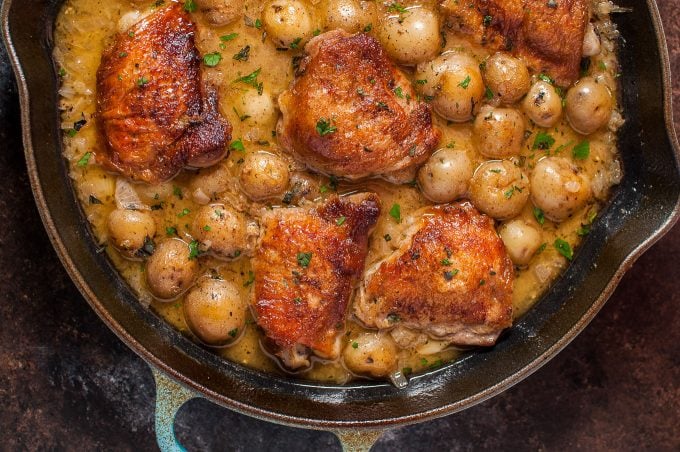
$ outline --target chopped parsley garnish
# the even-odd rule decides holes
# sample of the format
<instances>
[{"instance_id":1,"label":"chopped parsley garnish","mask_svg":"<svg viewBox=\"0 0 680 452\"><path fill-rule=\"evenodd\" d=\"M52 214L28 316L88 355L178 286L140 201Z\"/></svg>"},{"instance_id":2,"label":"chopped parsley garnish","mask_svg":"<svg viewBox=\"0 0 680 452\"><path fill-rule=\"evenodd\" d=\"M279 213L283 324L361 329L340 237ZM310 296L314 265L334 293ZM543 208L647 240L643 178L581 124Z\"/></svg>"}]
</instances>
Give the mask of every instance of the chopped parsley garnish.
<instances>
[{"instance_id":1,"label":"chopped parsley garnish","mask_svg":"<svg viewBox=\"0 0 680 452\"><path fill-rule=\"evenodd\" d=\"M234 80L234 83L243 83L257 88L259 95L262 91L262 83L258 83L257 78L261 71L261 67L249 74L241 77Z\"/></svg>"},{"instance_id":2,"label":"chopped parsley garnish","mask_svg":"<svg viewBox=\"0 0 680 452\"><path fill-rule=\"evenodd\" d=\"M142 87L148 84L149 83L149 79L147 77L143 76L137 80L137 85L141 87Z\"/></svg>"},{"instance_id":3,"label":"chopped parsley garnish","mask_svg":"<svg viewBox=\"0 0 680 452\"><path fill-rule=\"evenodd\" d=\"M199 245L198 241L194 240L193 241L189 243L189 247L190 251L189 255L189 259L192 260L196 259L200 254Z\"/></svg>"},{"instance_id":4,"label":"chopped parsley garnish","mask_svg":"<svg viewBox=\"0 0 680 452\"><path fill-rule=\"evenodd\" d=\"M538 77L539 79L546 82L550 84L554 84L555 82L555 80L547 74L542 73L538 75Z\"/></svg>"},{"instance_id":5,"label":"chopped parsley garnish","mask_svg":"<svg viewBox=\"0 0 680 452\"><path fill-rule=\"evenodd\" d=\"M397 12L401 14L404 14L408 12L406 8L402 5L396 2L394 2L388 6L388 11L391 12Z\"/></svg>"},{"instance_id":6,"label":"chopped parsley garnish","mask_svg":"<svg viewBox=\"0 0 680 452\"><path fill-rule=\"evenodd\" d=\"M262 23L260 19L256 19L254 25L256 29L260 29L262 27Z\"/></svg>"},{"instance_id":7,"label":"chopped parsley garnish","mask_svg":"<svg viewBox=\"0 0 680 452\"><path fill-rule=\"evenodd\" d=\"M370 32L372 29L373 28L372 23L368 23L363 29L363 32L366 33Z\"/></svg>"},{"instance_id":8,"label":"chopped parsley garnish","mask_svg":"<svg viewBox=\"0 0 680 452\"><path fill-rule=\"evenodd\" d=\"M488 87L486 87L485 94L486 99L490 100L493 99L494 95L493 91Z\"/></svg>"},{"instance_id":9,"label":"chopped parsley garnish","mask_svg":"<svg viewBox=\"0 0 680 452\"><path fill-rule=\"evenodd\" d=\"M466 76L464 80L463 80L457 85L465 89L467 89L471 81L471 77L469 75L467 76Z\"/></svg>"},{"instance_id":10,"label":"chopped parsley garnish","mask_svg":"<svg viewBox=\"0 0 680 452\"><path fill-rule=\"evenodd\" d=\"M77 162L77 166L82 167L83 167L87 166L92 155L92 152L86 152Z\"/></svg>"},{"instance_id":11,"label":"chopped parsley garnish","mask_svg":"<svg viewBox=\"0 0 680 452\"><path fill-rule=\"evenodd\" d=\"M244 280L243 286L246 287L250 286L255 280L255 276L254 272L250 271L248 273L248 278L245 282Z\"/></svg>"},{"instance_id":12,"label":"chopped parsley garnish","mask_svg":"<svg viewBox=\"0 0 680 452\"><path fill-rule=\"evenodd\" d=\"M212 52L214 53L209 53L204 55L203 60L204 64L209 67L214 67L218 65L222 58L221 54L218 52Z\"/></svg>"},{"instance_id":13,"label":"chopped parsley garnish","mask_svg":"<svg viewBox=\"0 0 680 452\"><path fill-rule=\"evenodd\" d=\"M588 158L590 153L590 146L588 141L583 141L574 146L572 151L572 155L574 159L580 160L584 160Z\"/></svg>"},{"instance_id":14,"label":"chopped parsley garnish","mask_svg":"<svg viewBox=\"0 0 680 452\"><path fill-rule=\"evenodd\" d=\"M230 149L233 150L240 152L245 152L245 148L243 143L241 139L240 138L238 139L233 141L230 145Z\"/></svg>"},{"instance_id":15,"label":"chopped parsley garnish","mask_svg":"<svg viewBox=\"0 0 680 452\"><path fill-rule=\"evenodd\" d=\"M319 36L317 35L321 34L321 30L317 28L317 29L314 30L312 34L314 35L312 36Z\"/></svg>"},{"instance_id":16,"label":"chopped parsley garnish","mask_svg":"<svg viewBox=\"0 0 680 452\"><path fill-rule=\"evenodd\" d=\"M234 328L228 332L229 336L232 336L230 337L235 338L237 335L239 330L237 329L239 328Z\"/></svg>"},{"instance_id":17,"label":"chopped parsley garnish","mask_svg":"<svg viewBox=\"0 0 680 452\"><path fill-rule=\"evenodd\" d=\"M339 226L343 225L345 223L346 219L346 217L344 216L342 216L336 219L336 225Z\"/></svg>"},{"instance_id":18,"label":"chopped parsley garnish","mask_svg":"<svg viewBox=\"0 0 680 452\"><path fill-rule=\"evenodd\" d=\"M398 86L393 90L395 94L398 98L404 98L404 96L402 88L399 86Z\"/></svg>"},{"instance_id":19,"label":"chopped parsley garnish","mask_svg":"<svg viewBox=\"0 0 680 452\"><path fill-rule=\"evenodd\" d=\"M298 37L294 39L289 46L290 49L296 49L298 48L301 41L302 41L302 37Z\"/></svg>"},{"instance_id":20,"label":"chopped parsley garnish","mask_svg":"<svg viewBox=\"0 0 680 452\"><path fill-rule=\"evenodd\" d=\"M197 10L197 6L194 0L185 0L184 5L184 10L191 13L196 11Z\"/></svg>"},{"instance_id":21,"label":"chopped parsley garnish","mask_svg":"<svg viewBox=\"0 0 680 452\"><path fill-rule=\"evenodd\" d=\"M296 304L300 304L302 301L301 297L295 297L293 300L294 303Z\"/></svg>"},{"instance_id":22,"label":"chopped parsley garnish","mask_svg":"<svg viewBox=\"0 0 680 452\"><path fill-rule=\"evenodd\" d=\"M181 218L188 215L191 211L189 210L191 209L185 208L176 216L179 218Z\"/></svg>"},{"instance_id":23,"label":"chopped parsley garnish","mask_svg":"<svg viewBox=\"0 0 680 452\"><path fill-rule=\"evenodd\" d=\"M308 267L311 261L312 257L312 252L304 253L306 252L299 252L296 257L298 263L301 267L306 268Z\"/></svg>"},{"instance_id":24,"label":"chopped parsley garnish","mask_svg":"<svg viewBox=\"0 0 680 452\"><path fill-rule=\"evenodd\" d=\"M493 17L489 15L486 15L483 19L483 25L488 27L492 23Z\"/></svg>"},{"instance_id":25,"label":"chopped parsley garnish","mask_svg":"<svg viewBox=\"0 0 680 452\"><path fill-rule=\"evenodd\" d=\"M446 266L448 266L452 264L452 263L449 258L445 258L441 260L441 265Z\"/></svg>"},{"instance_id":26,"label":"chopped parsley garnish","mask_svg":"<svg viewBox=\"0 0 680 452\"><path fill-rule=\"evenodd\" d=\"M387 242L391 241L392 239L391 235L389 234L385 234L384 236L384 240Z\"/></svg>"},{"instance_id":27,"label":"chopped parsley garnish","mask_svg":"<svg viewBox=\"0 0 680 452\"><path fill-rule=\"evenodd\" d=\"M358 342L354 341L352 344L352 348L357 349L359 346Z\"/></svg>"},{"instance_id":28,"label":"chopped parsley garnish","mask_svg":"<svg viewBox=\"0 0 680 452\"><path fill-rule=\"evenodd\" d=\"M566 258L571 261L573 258L573 251L569 243L563 239L557 238L554 242L553 246L560 254Z\"/></svg>"},{"instance_id":29,"label":"chopped parsley garnish","mask_svg":"<svg viewBox=\"0 0 680 452\"><path fill-rule=\"evenodd\" d=\"M591 232L590 231L591 226L586 224L587 225L581 225L578 229L576 234L582 237L587 235Z\"/></svg>"},{"instance_id":30,"label":"chopped parsley garnish","mask_svg":"<svg viewBox=\"0 0 680 452\"><path fill-rule=\"evenodd\" d=\"M598 68L603 71L606 71L607 69L606 63L604 61L600 60L598 63Z\"/></svg>"},{"instance_id":31,"label":"chopped parsley garnish","mask_svg":"<svg viewBox=\"0 0 680 452\"><path fill-rule=\"evenodd\" d=\"M64 77L66 75L66 71L63 67L59 69L58 74L60 77Z\"/></svg>"},{"instance_id":32,"label":"chopped parsley garnish","mask_svg":"<svg viewBox=\"0 0 680 452\"><path fill-rule=\"evenodd\" d=\"M539 149L543 150L547 150L551 148L555 142L555 139L549 134L545 132L541 131L536 136L532 148L534 150Z\"/></svg>"},{"instance_id":33,"label":"chopped parsley garnish","mask_svg":"<svg viewBox=\"0 0 680 452\"><path fill-rule=\"evenodd\" d=\"M537 255L544 251L545 250L547 246L547 242L545 242L540 245L535 254Z\"/></svg>"},{"instance_id":34,"label":"chopped parsley garnish","mask_svg":"<svg viewBox=\"0 0 680 452\"><path fill-rule=\"evenodd\" d=\"M397 323L401 321L401 319L399 315L394 313L390 313L392 314L388 314L387 319L389 323Z\"/></svg>"},{"instance_id":35,"label":"chopped parsley garnish","mask_svg":"<svg viewBox=\"0 0 680 452\"><path fill-rule=\"evenodd\" d=\"M427 83L427 79L417 79L416 82L416 84L423 85Z\"/></svg>"},{"instance_id":36,"label":"chopped parsley garnish","mask_svg":"<svg viewBox=\"0 0 680 452\"><path fill-rule=\"evenodd\" d=\"M545 218L544 213L541 208L535 207L533 209L533 214L535 218L540 225L544 225L545 221Z\"/></svg>"},{"instance_id":37,"label":"chopped parsley garnish","mask_svg":"<svg viewBox=\"0 0 680 452\"><path fill-rule=\"evenodd\" d=\"M166 235L169 236L173 236L177 235L177 231L176 227L166 227Z\"/></svg>"},{"instance_id":38,"label":"chopped parsley garnish","mask_svg":"<svg viewBox=\"0 0 680 452\"><path fill-rule=\"evenodd\" d=\"M202 229L207 232L211 231L211 227L208 225L204 225Z\"/></svg>"},{"instance_id":39,"label":"chopped parsley garnish","mask_svg":"<svg viewBox=\"0 0 680 452\"><path fill-rule=\"evenodd\" d=\"M324 136L333 133L337 131L337 127L331 125L331 119L321 118L317 121L316 128L317 133L321 136Z\"/></svg>"},{"instance_id":40,"label":"chopped parsley garnish","mask_svg":"<svg viewBox=\"0 0 680 452\"><path fill-rule=\"evenodd\" d=\"M393 218L394 218L397 223L401 223L401 215L400 206L398 203L394 203L391 208L389 212L389 215Z\"/></svg>"},{"instance_id":41,"label":"chopped parsley garnish","mask_svg":"<svg viewBox=\"0 0 680 452\"><path fill-rule=\"evenodd\" d=\"M250 115L242 114L235 108L237 107L233 107L233 110L241 122L245 121L246 120L251 117Z\"/></svg>"},{"instance_id":42,"label":"chopped parsley garnish","mask_svg":"<svg viewBox=\"0 0 680 452\"><path fill-rule=\"evenodd\" d=\"M231 34L220 36L220 40L225 42L230 41L238 37L238 33L231 33Z\"/></svg>"},{"instance_id":43,"label":"chopped parsley garnish","mask_svg":"<svg viewBox=\"0 0 680 452\"><path fill-rule=\"evenodd\" d=\"M445 280L449 281L453 279L459 272L459 270L458 269L454 269L450 271L445 271L443 274Z\"/></svg>"},{"instance_id":44,"label":"chopped parsley garnish","mask_svg":"<svg viewBox=\"0 0 680 452\"><path fill-rule=\"evenodd\" d=\"M514 186L510 188L510 189L503 193L506 199L510 199L514 194L516 191L521 193L522 191L522 189L516 186Z\"/></svg>"},{"instance_id":45,"label":"chopped parsley garnish","mask_svg":"<svg viewBox=\"0 0 680 452\"><path fill-rule=\"evenodd\" d=\"M173 195L179 198L180 200L183 199L183 195L182 190L181 188L177 186L173 186Z\"/></svg>"},{"instance_id":46,"label":"chopped parsley garnish","mask_svg":"<svg viewBox=\"0 0 680 452\"><path fill-rule=\"evenodd\" d=\"M248 61L249 56L251 47L249 46L251 45L246 45L246 46L239 50L239 52L233 55L233 59L239 61Z\"/></svg>"},{"instance_id":47,"label":"chopped parsley garnish","mask_svg":"<svg viewBox=\"0 0 680 452\"><path fill-rule=\"evenodd\" d=\"M406 367L402 368L402 374L404 375L408 375L412 373L412 368L410 367Z\"/></svg>"}]
</instances>

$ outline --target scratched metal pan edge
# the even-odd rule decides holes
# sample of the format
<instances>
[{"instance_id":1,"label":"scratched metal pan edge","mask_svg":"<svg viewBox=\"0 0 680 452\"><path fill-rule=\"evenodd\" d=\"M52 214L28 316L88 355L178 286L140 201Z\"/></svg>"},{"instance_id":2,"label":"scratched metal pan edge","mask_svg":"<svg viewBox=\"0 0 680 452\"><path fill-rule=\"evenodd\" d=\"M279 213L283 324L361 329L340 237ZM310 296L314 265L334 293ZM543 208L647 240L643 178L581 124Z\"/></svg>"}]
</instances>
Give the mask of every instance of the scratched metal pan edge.
<instances>
[{"instance_id":1,"label":"scratched metal pan edge","mask_svg":"<svg viewBox=\"0 0 680 452\"><path fill-rule=\"evenodd\" d=\"M0 16L4 39L17 80L21 106L22 134L29 177L38 209L53 246L74 283L97 314L118 337L145 360L216 403L260 419L309 428L330 429L354 427L376 428L413 423L460 411L497 394L524 379L557 354L585 328L613 292L621 277L639 256L672 227L680 214L680 154L672 120L670 65L658 9L654 0L648 0L644 5L633 0L619 0L618 5L636 8L634 13L615 17L623 38L620 53L621 66L622 106L626 120L618 139L626 175L578 251L574 261L537 304L508 331L493 349L473 352L461 360L412 379L407 389L399 390L386 383L358 382L342 386L287 379L255 371L222 359L182 335L140 304L105 256L100 254L75 196L61 152L61 138L57 105L58 78L51 57L53 24L62 0L4 0Z\"/></svg>"}]
</instances>

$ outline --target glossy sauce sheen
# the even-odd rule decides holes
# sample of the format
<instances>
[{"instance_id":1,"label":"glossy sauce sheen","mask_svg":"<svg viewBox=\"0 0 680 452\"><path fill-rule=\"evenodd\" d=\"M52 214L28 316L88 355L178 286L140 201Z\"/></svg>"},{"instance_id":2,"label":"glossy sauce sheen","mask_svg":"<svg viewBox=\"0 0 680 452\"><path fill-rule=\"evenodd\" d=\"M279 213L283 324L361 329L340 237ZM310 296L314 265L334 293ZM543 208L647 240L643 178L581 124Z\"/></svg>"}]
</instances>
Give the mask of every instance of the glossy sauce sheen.
<instances>
[{"instance_id":1,"label":"glossy sauce sheen","mask_svg":"<svg viewBox=\"0 0 680 452\"><path fill-rule=\"evenodd\" d=\"M246 18L224 27L209 26L201 12L191 14L197 26L196 44L201 55L219 51L223 59L214 67L202 67L204 80L218 88L220 113L231 122L233 140L241 139L246 151L234 150L219 166L197 172L186 170L170 181L156 186L134 185L142 201L152 206L158 240L174 229L179 237L191 242L189 229L199 205L191 200L197 187L209 187L214 177L222 177L229 188L218 200L229 202L254 219L265 208L285 206L282 202L270 205L248 201L238 187L238 170L245 154L261 150L279 154L275 133L279 112L263 117L247 117L252 101L275 103L277 96L288 87L294 76L293 61L303 50L278 50L256 25L262 7L260 2L246 2ZM55 36L55 59L62 78L61 99L64 151L77 192L94 233L103 246L107 240L106 218L116 206L114 198L115 174L107 173L98 163L95 155L103 153L103 141L95 128L96 90L96 73L102 53L110 44L122 16L137 9L131 2L119 0L66 0L58 19ZM406 229L406 222L397 223L389 214L390 206L399 203L402 219L423 206L431 205L412 184L396 185L377 179L356 183L334 181L308 171L288 157L292 168L290 189L294 205L299 200L294 187L307 186L306 200L321 199L336 191L341 194L372 190L379 195L383 208L370 239L366 268L370 268L398 247ZM556 238L564 239L575 249L582 238L583 225L588 225L605 200L604 193L559 225L546 219L542 228L542 239L546 245L525 268L516 268L513 301L515 319L526 312L569 263L552 245ZM183 316L182 298L169 302L155 302L146 288L143 261L124 258L109 245L105 251L141 300L186 335L191 336ZM585 174L616 182L620 176L614 130L611 125L589 136L590 156L585 160L575 161ZM557 154L572 159L572 148L585 139L573 131L564 119L548 131L556 143L547 151L532 148L537 132L546 130L531 126L529 121L519 161L528 176L541 156ZM263 336L250 316L245 331L235 344L213 350L227 359L264 371L282 372L277 362L265 353L260 344ZM224 279L232 281L240 288L243 299L248 299L252 284L248 256L228 263L208 255L200 258L202 278L217 274ZM439 148L464 149L475 167L487 160L472 145L472 123L452 124L433 113L433 121L442 133ZM461 352L451 347L441 351L433 340L433 347L420 348L421 353L399 350L399 366L417 373L454 359ZM588 74L605 79L615 96L617 65L612 43L603 36L603 52L592 60ZM296 375L301 378L343 383L355 378L340 362L326 362L316 359L312 368ZM444 50L465 51L481 63L489 54L487 50L469 43L465 38L447 32ZM259 69L258 82L262 82L262 94L258 97L255 88L235 80ZM345 338L348 342L365 330L349 316ZM533 205L529 201L519 217L534 222ZM247 45L249 49L247 61L234 59ZM416 84L412 69L404 69L407 76ZM153 2L138 7L146 11Z\"/></svg>"}]
</instances>

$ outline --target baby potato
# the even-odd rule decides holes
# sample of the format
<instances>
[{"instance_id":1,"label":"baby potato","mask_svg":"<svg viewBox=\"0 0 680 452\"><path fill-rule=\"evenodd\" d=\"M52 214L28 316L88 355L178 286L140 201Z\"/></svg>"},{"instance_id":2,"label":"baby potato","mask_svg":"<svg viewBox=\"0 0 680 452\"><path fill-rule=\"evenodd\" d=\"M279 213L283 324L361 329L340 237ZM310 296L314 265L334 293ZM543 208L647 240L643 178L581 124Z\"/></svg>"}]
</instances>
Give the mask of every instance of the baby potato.
<instances>
[{"instance_id":1,"label":"baby potato","mask_svg":"<svg viewBox=\"0 0 680 452\"><path fill-rule=\"evenodd\" d=\"M222 163L211 167L202 169L195 174L190 183L190 190L195 201L199 202L195 196L200 193L202 197L208 198L207 202L201 202L201 204L206 204L210 199L214 199L216 195L222 193L228 189L230 185L231 174L226 164Z\"/></svg>"},{"instance_id":2,"label":"baby potato","mask_svg":"<svg viewBox=\"0 0 680 452\"><path fill-rule=\"evenodd\" d=\"M325 28L329 30L338 29L342 29L350 33L354 33L362 30L367 24L372 23L373 17L369 12L368 8L364 8L359 0L327 0L321 4L321 8L324 19Z\"/></svg>"},{"instance_id":3,"label":"baby potato","mask_svg":"<svg viewBox=\"0 0 680 452\"><path fill-rule=\"evenodd\" d=\"M149 212L132 210L116 209L109 214L107 225L109 233L109 242L116 248L128 256L134 256L138 251L144 247L147 241L153 238L156 232L156 225L152 216Z\"/></svg>"},{"instance_id":4,"label":"baby potato","mask_svg":"<svg viewBox=\"0 0 680 452\"><path fill-rule=\"evenodd\" d=\"M579 171L566 157L545 157L538 162L531 175L532 202L543 211L546 217L553 221L559 222L565 220L586 204L591 197L591 183L587 176Z\"/></svg>"},{"instance_id":5,"label":"baby potato","mask_svg":"<svg viewBox=\"0 0 680 452\"><path fill-rule=\"evenodd\" d=\"M348 343L343 352L343 358L345 366L352 372L357 374L368 375L374 377L385 377L395 370L397 365L397 347L391 336L385 333L362 333Z\"/></svg>"},{"instance_id":6,"label":"baby potato","mask_svg":"<svg viewBox=\"0 0 680 452\"><path fill-rule=\"evenodd\" d=\"M299 0L269 0L264 6L262 13L262 20L264 28L270 38L277 46L288 47L293 43L301 49L308 39L311 38L315 27L314 19L310 10L306 4Z\"/></svg>"},{"instance_id":7,"label":"baby potato","mask_svg":"<svg viewBox=\"0 0 680 452\"><path fill-rule=\"evenodd\" d=\"M199 8L205 15L206 18L211 25L218 26L224 26L235 21L243 16L244 8L244 0L195 0Z\"/></svg>"},{"instance_id":8,"label":"baby potato","mask_svg":"<svg viewBox=\"0 0 680 452\"><path fill-rule=\"evenodd\" d=\"M590 77L585 77L577 82L567 93L566 100L566 115L570 125L576 131L584 135L588 135L596 131L608 123L613 107L613 100L610 90L603 84L599 83L594 79Z\"/></svg>"},{"instance_id":9,"label":"baby potato","mask_svg":"<svg viewBox=\"0 0 680 452\"><path fill-rule=\"evenodd\" d=\"M523 110L532 121L537 125L545 128L554 126L559 120L562 114L562 99L555 89L555 87L546 81L540 80L532 85L522 103Z\"/></svg>"},{"instance_id":10,"label":"baby potato","mask_svg":"<svg viewBox=\"0 0 680 452\"><path fill-rule=\"evenodd\" d=\"M525 126L523 117L517 110L509 108L489 108L480 112L475 119L473 127L473 142L477 150L486 157L495 158L507 158L519 154L524 140Z\"/></svg>"},{"instance_id":11,"label":"baby potato","mask_svg":"<svg viewBox=\"0 0 680 452\"><path fill-rule=\"evenodd\" d=\"M379 40L389 55L400 64L407 65L413 65L430 60L438 54L441 48L440 21L438 13L429 7L417 5L398 12L394 7L389 7L378 21L377 34Z\"/></svg>"},{"instance_id":12,"label":"baby potato","mask_svg":"<svg viewBox=\"0 0 680 452\"><path fill-rule=\"evenodd\" d=\"M521 60L503 52L498 52L490 57L486 62L483 74L485 83L492 92L497 97L505 104L512 104L520 100L528 91L531 85L531 79L526 64Z\"/></svg>"},{"instance_id":13,"label":"baby potato","mask_svg":"<svg viewBox=\"0 0 680 452\"><path fill-rule=\"evenodd\" d=\"M521 219L514 219L504 223L499 227L498 232L505 246L509 256L513 263L520 266L526 266L541 245L542 241L542 234L538 229Z\"/></svg>"},{"instance_id":14,"label":"baby potato","mask_svg":"<svg viewBox=\"0 0 680 452\"><path fill-rule=\"evenodd\" d=\"M222 259L233 259L241 255L246 246L247 227L245 217L239 212L230 207L223 204L211 204L200 208L197 212L191 227L191 233L194 238L199 241L201 251L210 252Z\"/></svg>"},{"instance_id":15,"label":"baby potato","mask_svg":"<svg viewBox=\"0 0 680 452\"><path fill-rule=\"evenodd\" d=\"M511 161L506 160L502 161L488 161L479 166L472 178L469 191L469 196L474 205L482 212L498 220L511 218L518 215L526 203L530 195L529 180L522 170L516 166Z\"/></svg>"},{"instance_id":16,"label":"baby potato","mask_svg":"<svg viewBox=\"0 0 680 452\"><path fill-rule=\"evenodd\" d=\"M418 173L418 183L423 195L432 201L438 203L450 202L463 196L467 191L470 179L472 178L473 170L472 164L465 151L445 148L435 152L421 168Z\"/></svg>"},{"instance_id":17,"label":"baby potato","mask_svg":"<svg viewBox=\"0 0 680 452\"><path fill-rule=\"evenodd\" d=\"M280 157L274 154L262 151L247 154L241 167L239 179L240 185L242 189L251 200L261 200L281 194L287 188L289 181L289 172L287 163Z\"/></svg>"},{"instance_id":18,"label":"baby potato","mask_svg":"<svg viewBox=\"0 0 680 452\"><path fill-rule=\"evenodd\" d=\"M149 290L160 301L169 301L176 298L188 289L193 283L199 269L197 258L191 256L191 250L189 245L180 239L165 239L157 245L155 251L146 262L146 279Z\"/></svg>"},{"instance_id":19,"label":"baby potato","mask_svg":"<svg viewBox=\"0 0 680 452\"><path fill-rule=\"evenodd\" d=\"M190 330L205 344L215 346L224 345L236 339L245 330L247 304L241 297L238 287L234 283L218 279L205 277L200 279L197 285L188 292L183 303L183 308L185 319Z\"/></svg>"},{"instance_id":20,"label":"baby potato","mask_svg":"<svg viewBox=\"0 0 680 452\"><path fill-rule=\"evenodd\" d=\"M419 81L418 85L424 95L432 98L431 102L435 111L444 118L456 122L465 122L471 119L485 92L484 85L477 61L467 55L450 52L442 55L430 62L419 65L416 77Z\"/></svg>"},{"instance_id":21,"label":"baby potato","mask_svg":"<svg viewBox=\"0 0 680 452\"><path fill-rule=\"evenodd\" d=\"M246 120L249 124L265 126L268 125L272 127L274 122L277 118L277 109L271 94L268 90L264 89L260 95L256 90L249 90L245 91L235 106L242 117L249 116Z\"/></svg>"}]
</instances>

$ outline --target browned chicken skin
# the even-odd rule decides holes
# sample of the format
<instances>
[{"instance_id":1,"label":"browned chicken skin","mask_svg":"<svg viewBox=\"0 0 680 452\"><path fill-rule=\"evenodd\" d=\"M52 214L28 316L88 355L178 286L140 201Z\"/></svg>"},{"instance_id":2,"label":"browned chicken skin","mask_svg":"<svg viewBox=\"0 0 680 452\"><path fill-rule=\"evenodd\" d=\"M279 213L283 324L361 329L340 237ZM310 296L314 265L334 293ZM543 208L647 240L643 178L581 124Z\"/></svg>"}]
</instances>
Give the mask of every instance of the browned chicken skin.
<instances>
[{"instance_id":1,"label":"browned chicken skin","mask_svg":"<svg viewBox=\"0 0 680 452\"><path fill-rule=\"evenodd\" d=\"M306 46L307 54L300 64L297 76L290 88L278 97L282 115L278 128L279 143L290 153L318 172L355 179L381 174L396 181L411 180L416 166L424 162L438 143L441 133L432 126L431 107L418 99L409 81L391 62L377 40L366 34L350 35L338 29L313 38Z\"/></svg>"},{"instance_id":2,"label":"browned chicken skin","mask_svg":"<svg viewBox=\"0 0 680 452\"><path fill-rule=\"evenodd\" d=\"M578 78L584 36L589 14L586 0L441 0L441 8L448 25L453 29L471 35L479 42L495 50L507 50L524 58L530 68L536 72L543 72L554 78L559 85L568 86Z\"/></svg>"},{"instance_id":3,"label":"browned chicken skin","mask_svg":"<svg viewBox=\"0 0 680 452\"><path fill-rule=\"evenodd\" d=\"M217 92L203 85L200 70L200 58L194 42L195 25L179 3L174 3L158 10L116 37L112 46L104 53L97 73L98 119L107 144L105 152L97 157L105 166L132 179L153 183L157 183L171 178L186 165L201 167L210 165L226 154L232 126L217 112Z\"/></svg>"},{"instance_id":4,"label":"browned chicken skin","mask_svg":"<svg viewBox=\"0 0 680 452\"><path fill-rule=\"evenodd\" d=\"M514 272L512 264L490 218L481 214L468 202L424 208L414 216L414 223L403 241L402 246L373 270L368 271L354 306L354 313L367 327L388 328L399 326L418 331L462 345L492 345L502 330L510 326L512 319L512 291Z\"/></svg>"},{"instance_id":5,"label":"browned chicken skin","mask_svg":"<svg viewBox=\"0 0 680 452\"><path fill-rule=\"evenodd\" d=\"M261 220L262 232L258 249L252 261L255 276L253 302L258 324L262 327L286 365L293 368L307 365L305 346L324 358L336 358L340 351L339 336L343 333L348 302L354 287L363 270L367 249L368 235L381 212L378 196L369 192L342 198L335 196L323 203L310 208L275 209L266 213Z\"/></svg>"}]
</instances>

